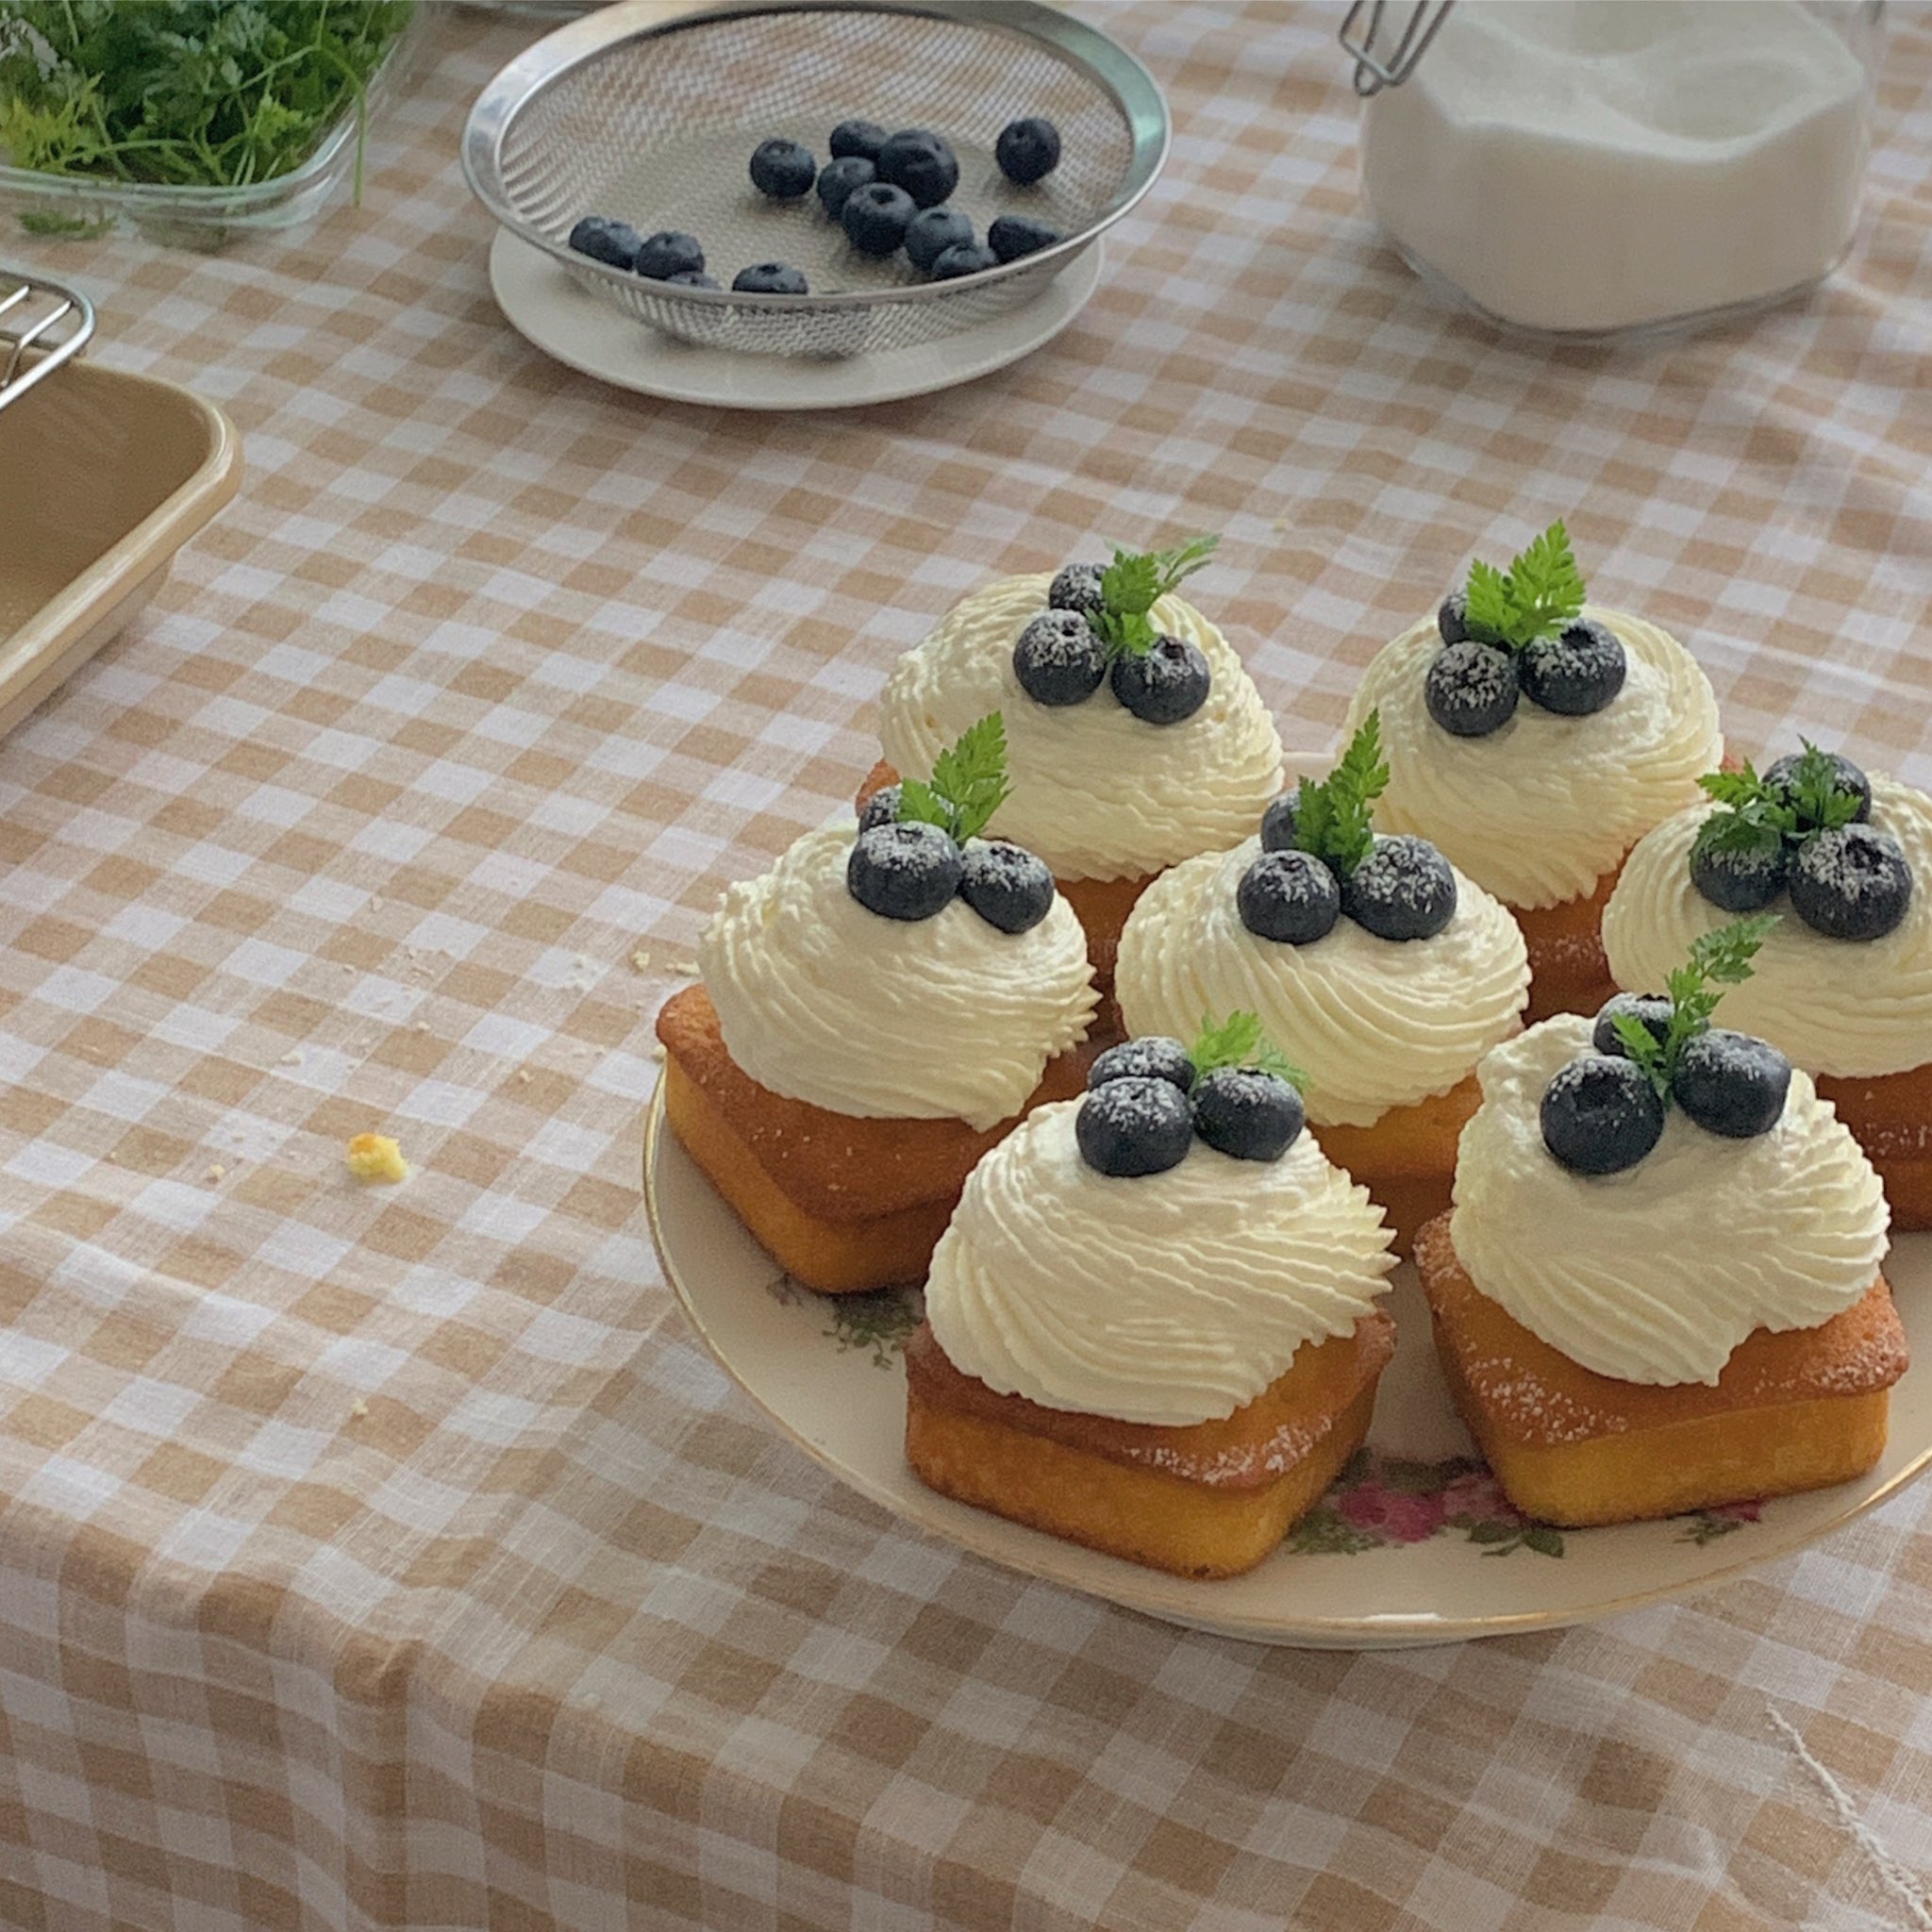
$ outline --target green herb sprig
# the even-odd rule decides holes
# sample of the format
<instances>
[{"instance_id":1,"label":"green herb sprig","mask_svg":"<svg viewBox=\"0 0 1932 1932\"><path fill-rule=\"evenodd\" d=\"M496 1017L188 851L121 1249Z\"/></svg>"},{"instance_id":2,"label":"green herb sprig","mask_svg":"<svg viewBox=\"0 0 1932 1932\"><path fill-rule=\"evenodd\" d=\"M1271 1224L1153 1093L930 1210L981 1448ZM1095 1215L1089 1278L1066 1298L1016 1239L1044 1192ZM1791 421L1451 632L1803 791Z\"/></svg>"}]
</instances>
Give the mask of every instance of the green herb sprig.
<instances>
[{"instance_id":1,"label":"green herb sprig","mask_svg":"<svg viewBox=\"0 0 1932 1932\"><path fill-rule=\"evenodd\" d=\"M1558 520L1514 558L1507 573L1479 560L1472 561L1467 581L1465 625L1471 635L1484 641L1522 650L1541 638L1554 636L1583 610L1586 591L1562 520Z\"/></svg>"},{"instance_id":2,"label":"green herb sprig","mask_svg":"<svg viewBox=\"0 0 1932 1932\"><path fill-rule=\"evenodd\" d=\"M1298 847L1325 861L1342 879L1350 876L1374 849L1373 806L1390 783L1390 769L1383 757L1379 729L1379 710L1372 710L1358 728L1336 767L1324 781L1301 780L1295 803L1295 840Z\"/></svg>"},{"instance_id":3,"label":"green herb sprig","mask_svg":"<svg viewBox=\"0 0 1932 1932\"><path fill-rule=\"evenodd\" d=\"M1189 1052L1199 1079L1224 1068L1251 1068L1274 1074L1305 1092L1309 1083L1309 1075L1295 1064L1266 1035L1257 1012L1238 1009L1218 1024L1204 1016L1202 1027Z\"/></svg>"},{"instance_id":4,"label":"green herb sprig","mask_svg":"<svg viewBox=\"0 0 1932 1932\"><path fill-rule=\"evenodd\" d=\"M360 114L368 83L412 15L414 0L0 0L0 150L13 166L51 175L186 186L243 186L289 174L308 159L329 128L352 109Z\"/></svg>"},{"instance_id":5,"label":"green herb sprig","mask_svg":"<svg viewBox=\"0 0 1932 1932\"><path fill-rule=\"evenodd\" d=\"M1102 572L1103 608L1091 618L1091 628L1108 647L1108 659L1120 656L1145 656L1159 637L1148 614L1157 601L1207 564L1218 547L1220 538L1212 534L1199 536L1179 546L1151 553L1130 553L1116 547L1112 562Z\"/></svg>"},{"instance_id":6,"label":"green herb sprig","mask_svg":"<svg viewBox=\"0 0 1932 1932\"><path fill-rule=\"evenodd\" d=\"M1775 913L1763 913L1741 919L1699 937L1691 946L1688 964L1670 973L1666 983L1673 1012L1662 1041L1639 1019L1628 1013L1614 1014L1612 1024L1629 1058L1648 1074L1660 1098L1668 1103L1683 1052L1692 1039L1707 1030L1725 986L1739 984L1752 976L1751 962L1779 918Z\"/></svg>"},{"instance_id":7,"label":"green herb sprig","mask_svg":"<svg viewBox=\"0 0 1932 1932\"><path fill-rule=\"evenodd\" d=\"M1007 776L1007 744L1002 713L995 711L979 720L936 758L930 782L908 778L902 780L898 820L926 823L941 826L960 845L983 830L1012 790Z\"/></svg>"},{"instance_id":8,"label":"green herb sprig","mask_svg":"<svg viewBox=\"0 0 1932 1932\"><path fill-rule=\"evenodd\" d=\"M1768 859L1785 846L1799 846L1821 831L1840 827L1856 820L1862 803L1858 791L1843 782L1832 758L1803 739L1804 750L1788 786L1767 784L1747 760L1740 773L1719 771L1702 775L1696 782L1722 808L1708 815L1698 830L1693 849L1700 854L1725 853Z\"/></svg>"}]
</instances>

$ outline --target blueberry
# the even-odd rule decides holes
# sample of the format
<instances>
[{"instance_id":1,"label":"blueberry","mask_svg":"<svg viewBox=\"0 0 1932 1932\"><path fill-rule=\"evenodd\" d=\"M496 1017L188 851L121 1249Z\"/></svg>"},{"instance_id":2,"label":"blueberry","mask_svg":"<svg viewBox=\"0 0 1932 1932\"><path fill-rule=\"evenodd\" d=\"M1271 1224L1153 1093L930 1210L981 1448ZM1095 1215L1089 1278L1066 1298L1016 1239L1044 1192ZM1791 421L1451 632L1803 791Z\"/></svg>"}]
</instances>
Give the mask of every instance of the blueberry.
<instances>
[{"instance_id":1,"label":"blueberry","mask_svg":"<svg viewBox=\"0 0 1932 1932\"><path fill-rule=\"evenodd\" d=\"M917 822L899 822L861 831L853 845L847 867L847 890L861 906L883 917L907 922L924 921L940 913L957 894L962 874L962 859L958 845L940 826Z\"/></svg>"},{"instance_id":2,"label":"blueberry","mask_svg":"<svg viewBox=\"0 0 1932 1932\"><path fill-rule=\"evenodd\" d=\"M1466 639L1439 650L1424 678L1424 703L1432 720L1450 734L1470 739L1496 732L1515 713L1521 691L1517 663L1508 650Z\"/></svg>"},{"instance_id":3,"label":"blueberry","mask_svg":"<svg viewBox=\"0 0 1932 1932\"><path fill-rule=\"evenodd\" d=\"M942 138L928 130L909 129L893 133L883 142L874 158L878 179L905 190L920 208L932 208L947 200L958 184L959 169L952 148Z\"/></svg>"},{"instance_id":4,"label":"blueberry","mask_svg":"<svg viewBox=\"0 0 1932 1932\"><path fill-rule=\"evenodd\" d=\"M819 170L814 156L800 143L790 139L774 138L761 142L754 151L748 166L753 184L762 194L776 200L796 200L811 191Z\"/></svg>"},{"instance_id":5,"label":"blueberry","mask_svg":"<svg viewBox=\"0 0 1932 1932\"><path fill-rule=\"evenodd\" d=\"M1665 1041L1674 1011L1674 1003L1665 995L1618 992L1597 1013L1592 1032L1592 1043L1599 1053L1627 1058L1627 1051L1611 1021L1621 1014L1640 1021L1660 1046Z\"/></svg>"},{"instance_id":6,"label":"blueberry","mask_svg":"<svg viewBox=\"0 0 1932 1932\"><path fill-rule=\"evenodd\" d=\"M1062 568L1053 578L1048 596L1048 603L1054 609L1074 610L1090 614L1096 613L1104 608L1103 581L1104 566L1091 563L1073 563Z\"/></svg>"},{"instance_id":7,"label":"blueberry","mask_svg":"<svg viewBox=\"0 0 1932 1932\"><path fill-rule=\"evenodd\" d=\"M1538 639L1518 655L1517 665L1523 694L1543 708L1563 715L1588 715L1605 708L1623 688L1628 669L1623 642L1607 626L1593 619L1577 619L1569 624L1555 639Z\"/></svg>"},{"instance_id":8,"label":"blueberry","mask_svg":"<svg viewBox=\"0 0 1932 1932\"><path fill-rule=\"evenodd\" d=\"M1099 688L1107 670L1105 650L1086 618L1075 610L1051 609L1029 621L1015 643L1012 661L1015 675L1024 692L1038 704L1058 708L1085 702Z\"/></svg>"},{"instance_id":9,"label":"blueberry","mask_svg":"<svg viewBox=\"0 0 1932 1932\"><path fill-rule=\"evenodd\" d=\"M1428 939L1444 930L1457 908L1455 873L1439 850L1427 841L1411 835L1376 836L1371 855L1358 865L1341 888L1341 909L1371 933L1392 941Z\"/></svg>"},{"instance_id":10,"label":"blueberry","mask_svg":"<svg viewBox=\"0 0 1932 1932\"><path fill-rule=\"evenodd\" d=\"M1724 849L1701 837L1692 842L1689 861L1690 875L1696 890L1707 901L1728 912L1740 913L1754 912L1773 903L1786 888L1789 862L1781 841L1762 851Z\"/></svg>"},{"instance_id":11,"label":"blueberry","mask_svg":"<svg viewBox=\"0 0 1932 1932\"><path fill-rule=\"evenodd\" d=\"M718 291L721 286L714 277L700 270L686 270L663 278L666 285L700 288Z\"/></svg>"},{"instance_id":12,"label":"blueberry","mask_svg":"<svg viewBox=\"0 0 1932 1932\"><path fill-rule=\"evenodd\" d=\"M1176 1039L1153 1035L1141 1037L1109 1048L1096 1057L1087 1078L1091 1090L1125 1077L1165 1080L1184 1093L1192 1089L1196 1076L1195 1067L1185 1044Z\"/></svg>"},{"instance_id":13,"label":"blueberry","mask_svg":"<svg viewBox=\"0 0 1932 1932\"><path fill-rule=\"evenodd\" d=\"M1110 674L1111 690L1124 708L1144 722L1161 726L1181 722L1202 708L1210 691L1210 669L1204 654L1192 642L1162 635L1145 655L1123 655L1115 659Z\"/></svg>"},{"instance_id":14,"label":"blueberry","mask_svg":"<svg viewBox=\"0 0 1932 1932\"><path fill-rule=\"evenodd\" d=\"M953 279L999 266L999 259L991 249L982 245L969 243L949 247L937 258L929 271L934 280Z\"/></svg>"},{"instance_id":15,"label":"blueberry","mask_svg":"<svg viewBox=\"0 0 1932 1932\"><path fill-rule=\"evenodd\" d=\"M988 244L1000 262L1009 262L1058 243L1062 239L1060 231L1044 223L1024 216L1002 215L992 222L988 233Z\"/></svg>"},{"instance_id":16,"label":"blueberry","mask_svg":"<svg viewBox=\"0 0 1932 1932\"><path fill-rule=\"evenodd\" d=\"M903 787L897 783L882 787L873 793L858 810L858 824L861 831L896 823L899 815Z\"/></svg>"},{"instance_id":17,"label":"blueberry","mask_svg":"<svg viewBox=\"0 0 1932 1932\"><path fill-rule=\"evenodd\" d=\"M1636 1165L1657 1145L1664 1127L1665 1107L1648 1074L1627 1058L1586 1055L1562 1066L1547 1084L1541 1102L1540 1118L1542 1139L1551 1155L1569 1171L1594 1175L1617 1173Z\"/></svg>"},{"instance_id":18,"label":"blueberry","mask_svg":"<svg viewBox=\"0 0 1932 1932\"><path fill-rule=\"evenodd\" d=\"M1285 791L1269 804L1262 818L1259 837L1264 853L1295 849L1297 840L1297 819L1300 787L1298 783L1292 790Z\"/></svg>"},{"instance_id":19,"label":"blueberry","mask_svg":"<svg viewBox=\"0 0 1932 1932\"><path fill-rule=\"evenodd\" d=\"M880 180L851 190L841 209L841 222L849 240L861 253L876 258L888 257L899 248L916 210L914 202L904 190Z\"/></svg>"},{"instance_id":20,"label":"blueberry","mask_svg":"<svg viewBox=\"0 0 1932 1932\"><path fill-rule=\"evenodd\" d=\"M840 217L846 200L853 192L873 182L875 170L871 160L859 156L847 156L829 161L817 177L818 197L827 215L836 220Z\"/></svg>"},{"instance_id":21,"label":"blueberry","mask_svg":"<svg viewBox=\"0 0 1932 1932\"><path fill-rule=\"evenodd\" d=\"M951 208L941 207L920 210L908 225L904 240L906 253L915 266L929 272L943 254L956 247L974 245L974 230L969 218Z\"/></svg>"},{"instance_id":22,"label":"blueberry","mask_svg":"<svg viewBox=\"0 0 1932 1932\"><path fill-rule=\"evenodd\" d=\"M1278 1159L1300 1134L1307 1121L1302 1096L1291 1082L1259 1069L1222 1068L1204 1076L1192 1092L1193 1127L1203 1141L1218 1151L1237 1158L1264 1162Z\"/></svg>"},{"instance_id":23,"label":"blueberry","mask_svg":"<svg viewBox=\"0 0 1932 1932\"><path fill-rule=\"evenodd\" d=\"M641 244L634 267L637 274L646 278L664 280L676 274L705 271L706 263L704 250L695 237L680 231L658 231L644 239Z\"/></svg>"},{"instance_id":24,"label":"blueberry","mask_svg":"<svg viewBox=\"0 0 1932 1932\"><path fill-rule=\"evenodd\" d=\"M1010 122L999 134L995 146L995 158L1002 173L1018 185L1030 185L1041 179L1058 164L1061 151L1060 136L1052 122L1039 117L1027 117Z\"/></svg>"},{"instance_id":25,"label":"blueberry","mask_svg":"<svg viewBox=\"0 0 1932 1932\"><path fill-rule=\"evenodd\" d=\"M1713 1028L1692 1038L1683 1048L1672 1083L1673 1095L1688 1118L1714 1134L1732 1139L1749 1139L1770 1131L1784 1111L1792 1068L1785 1055L1763 1040L1726 1029Z\"/></svg>"},{"instance_id":26,"label":"blueberry","mask_svg":"<svg viewBox=\"0 0 1932 1932\"><path fill-rule=\"evenodd\" d=\"M889 137L888 130L880 125L860 119L849 119L838 125L831 132L828 142L830 154L837 158L858 158L874 162Z\"/></svg>"},{"instance_id":27,"label":"blueberry","mask_svg":"<svg viewBox=\"0 0 1932 1932\"><path fill-rule=\"evenodd\" d=\"M1089 1092L1075 1115L1075 1139L1085 1163L1105 1175L1129 1177L1157 1174L1177 1165L1188 1154L1195 1127L1188 1098L1174 1086L1162 1078L1131 1077L1116 1078Z\"/></svg>"},{"instance_id":28,"label":"blueberry","mask_svg":"<svg viewBox=\"0 0 1932 1932\"><path fill-rule=\"evenodd\" d=\"M1437 613L1439 634L1444 645L1455 645L1470 639L1466 617L1467 598L1463 590L1450 591L1443 599Z\"/></svg>"},{"instance_id":29,"label":"blueberry","mask_svg":"<svg viewBox=\"0 0 1932 1932\"><path fill-rule=\"evenodd\" d=\"M1852 824L1840 828L1820 831L1806 839L1789 863L1788 882L1792 908L1807 925L1830 938L1852 941L1873 941L1894 931L1907 916L1914 883L1903 848L1893 837L1869 824Z\"/></svg>"},{"instance_id":30,"label":"blueberry","mask_svg":"<svg viewBox=\"0 0 1932 1932\"><path fill-rule=\"evenodd\" d=\"M1872 803L1872 791L1868 775L1853 761L1840 754L1830 754L1838 787L1857 792L1860 802L1852 823L1861 823L1869 820ZM1787 793L1794 782L1802 754L1788 754L1773 762L1761 775L1765 784Z\"/></svg>"},{"instance_id":31,"label":"blueberry","mask_svg":"<svg viewBox=\"0 0 1932 1932\"><path fill-rule=\"evenodd\" d=\"M636 231L626 224L592 214L578 220L569 234L568 244L571 249L599 262L624 270L634 270L641 242Z\"/></svg>"},{"instance_id":32,"label":"blueberry","mask_svg":"<svg viewBox=\"0 0 1932 1932\"><path fill-rule=\"evenodd\" d=\"M1331 869L1316 856L1295 849L1265 851L1246 869L1238 886L1237 904L1242 924L1258 938L1292 944L1309 944L1323 938L1333 928L1341 911L1341 890Z\"/></svg>"},{"instance_id":33,"label":"blueberry","mask_svg":"<svg viewBox=\"0 0 1932 1932\"><path fill-rule=\"evenodd\" d=\"M1003 933L1019 934L1029 930L1046 917L1055 898L1055 883L1049 868L1038 857L1008 841L974 840L964 850L959 894L977 914Z\"/></svg>"},{"instance_id":34,"label":"blueberry","mask_svg":"<svg viewBox=\"0 0 1932 1932\"><path fill-rule=\"evenodd\" d=\"M738 273L731 285L734 291L793 296L806 295L809 290L804 274L789 264L774 261L748 266Z\"/></svg>"}]
</instances>

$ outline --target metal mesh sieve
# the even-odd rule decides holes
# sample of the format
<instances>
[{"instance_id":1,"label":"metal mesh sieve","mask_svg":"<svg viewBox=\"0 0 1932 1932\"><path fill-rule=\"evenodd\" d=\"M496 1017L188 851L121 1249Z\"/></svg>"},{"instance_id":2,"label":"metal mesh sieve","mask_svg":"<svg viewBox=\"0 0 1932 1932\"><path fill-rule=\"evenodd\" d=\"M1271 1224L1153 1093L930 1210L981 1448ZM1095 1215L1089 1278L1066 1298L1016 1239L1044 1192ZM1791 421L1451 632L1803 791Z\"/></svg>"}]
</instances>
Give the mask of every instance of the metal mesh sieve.
<instances>
[{"instance_id":1,"label":"metal mesh sieve","mask_svg":"<svg viewBox=\"0 0 1932 1932\"><path fill-rule=\"evenodd\" d=\"M851 0L729 6L663 25L658 0L624 0L545 38L505 69L476 101L464 134L463 164L473 189L499 222L558 259L583 287L645 323L704 346L778 355L839 355L905 348L958 333L1030 299L1147 191L1167 154L1166 104L1144 68L1102 35L1029 0L910 6ZM745 170L753 147L774 134L801 141L824 165L831 126L850 117L941 132L959 158L960 182L950 201L981 232L1001 212L1030 214L1061 230L1061 243L1020 261L946 282L925 283L903 255L874 262L857 252L813 196L779 205L756 192ZM591 212L625 221L641 233L678 228L697 235L723 292L675 288L591 261L566 247L572 225ZM995 167L992 142L1008 121L1035 113L1054 121L1064 141L1060 165L1038 187L1015 188ZM781 259L803 271L813 292L804 297L734 295L727 285L742 266Z\"/></svg>"}]
</instances>

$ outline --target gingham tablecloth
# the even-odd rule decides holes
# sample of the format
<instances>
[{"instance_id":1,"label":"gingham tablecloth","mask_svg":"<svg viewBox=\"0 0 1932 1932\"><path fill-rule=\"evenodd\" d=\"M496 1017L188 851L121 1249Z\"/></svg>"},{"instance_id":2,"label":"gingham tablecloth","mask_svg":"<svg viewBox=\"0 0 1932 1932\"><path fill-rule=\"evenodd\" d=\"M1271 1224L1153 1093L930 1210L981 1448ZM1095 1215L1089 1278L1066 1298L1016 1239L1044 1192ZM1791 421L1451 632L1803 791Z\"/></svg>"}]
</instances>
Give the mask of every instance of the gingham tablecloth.
<instances>
[{"instance_id":1,"label":"gingham tablecloth","mask_svg":"<svg viewBox=\"0 0 1932 1932\"><path fill-rule=\"evenodd\" d=\"M1692 641L1746 749L1809 733L1932 781L1932 21L1897 16L1862 243L1809 306L1657 356L1524 355L1441 313L1376 242L1355 197L1352 105L1324 11L1150 4L1094 11L1172 90L1176 152L1076 325L1016 369L942 397L827 418L738 417L640 402L548 363L499 320L454 150L465 104L533 27L465 14L440 24L438 59L373 151L367 207L338 209L309 241L205 258L139 244L5 244L101 297L104 361L192 383L242 426L250 479L134 631L0 746L0 1913L8 1928L662 1927L1389 1928L1932 1926L1932 1491L1910 1491L1820 1547L1698 1599L1577 1631L1392 1655L1296 1654L1191 1635L1014 1576L894 1525L765 1430L673 1313L641 1224L637 1129L658 1072L649 1027L716 892L832 810L874 756L870 704L891 661L976 581L1129 540L1224 529L1210 595L1298 746L1326 749L1360 666L1476 549L1496 556L1561 512L1600 585ZM398 1190L349 1182L343 1142L369 1126L398 1133L417 1173Z\"/></svg>"}]
</instances>

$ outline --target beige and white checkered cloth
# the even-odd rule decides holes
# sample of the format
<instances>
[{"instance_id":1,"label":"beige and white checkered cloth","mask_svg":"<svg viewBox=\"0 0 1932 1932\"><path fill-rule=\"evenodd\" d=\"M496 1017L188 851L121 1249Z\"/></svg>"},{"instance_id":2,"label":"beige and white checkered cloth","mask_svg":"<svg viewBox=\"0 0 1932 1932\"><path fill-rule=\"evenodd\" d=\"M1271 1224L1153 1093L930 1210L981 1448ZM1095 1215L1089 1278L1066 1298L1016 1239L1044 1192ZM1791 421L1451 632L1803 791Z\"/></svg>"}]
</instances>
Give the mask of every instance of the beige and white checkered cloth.
<instances>
[{"instance_id":1,"label":"beige and white checkered cloth","mask_svg":"<svg viewBox=\"0 0 1932 1932\"><path fill-rule=\"evenodd\" d=\"M657 1075L648 1024L716 891L828 813L874 756L869 703L894 657L976 580L1129 539L1224 528L1214 599L1297 744L1326 747L1360 665L1464 559L1565 513L1598 581L1694 641L1745 748L1809 732L1932 781L1932 18L1895 17L1867 222L1857 257L1809 306L1657 355L1524 354L1440 311L1377 242L1358 206L1338 11L1150 4L1091 10L1164 78L1178 125L1174 158L1074 327L1014 370L941 397L828 418L731 417L636 400L550 364L501 323L454 148L465 105L533 27L458 13L372 162L368 199L299 245L202 258L133 244L5 244L101 297L104 360L193 383L242 426L250 480L135 630L0 747L0 1920L7 1928L1932 1928L1932 1491L1911 1492L1818 1548L1702 1598L1579 1631L1396 1655L1296 1654L1191 1635L1009 1574L903 1529L769 1435L668 1309L637 1199L638 1119ZM404 1189L356 1189L341 1166L350 1133L397 1131L418 1172Z\"/></svg>"}]
</instances>

